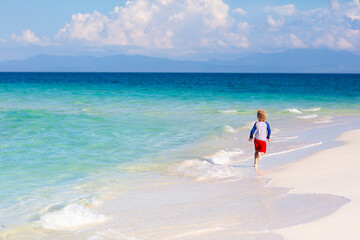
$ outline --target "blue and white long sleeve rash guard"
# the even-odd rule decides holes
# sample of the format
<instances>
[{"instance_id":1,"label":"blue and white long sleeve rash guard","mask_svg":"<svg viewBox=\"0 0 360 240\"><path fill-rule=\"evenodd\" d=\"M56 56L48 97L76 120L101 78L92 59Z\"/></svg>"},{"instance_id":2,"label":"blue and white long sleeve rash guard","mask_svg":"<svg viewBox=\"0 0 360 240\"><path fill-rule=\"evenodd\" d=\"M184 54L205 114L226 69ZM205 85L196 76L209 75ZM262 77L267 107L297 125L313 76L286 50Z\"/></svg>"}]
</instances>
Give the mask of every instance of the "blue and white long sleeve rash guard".
<instances>
[{"instance_id":1,"label":"blue and white long sleeve rash guard","mask_svg":"<svg viewBox=\"0 0 360 240\"><path fill-rule=\"evenodd\" d=\"M250 133L250 138L254 138L259 140L266 141L266 139L270 139L271 131L269 123L265 122L256 122L253 127ZM255 137L254 135L255 133Z\"/></svg>"}]
</instances>

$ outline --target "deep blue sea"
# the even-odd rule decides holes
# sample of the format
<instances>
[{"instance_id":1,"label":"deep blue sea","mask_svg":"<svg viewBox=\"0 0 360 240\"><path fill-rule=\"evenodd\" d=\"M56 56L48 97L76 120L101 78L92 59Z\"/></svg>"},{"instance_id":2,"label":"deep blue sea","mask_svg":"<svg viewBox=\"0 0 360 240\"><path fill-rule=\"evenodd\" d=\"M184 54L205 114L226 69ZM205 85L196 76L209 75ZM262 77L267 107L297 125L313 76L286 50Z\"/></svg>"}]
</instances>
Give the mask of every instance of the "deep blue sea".
<instances>
[{"instance_id":1,"label":"deep blue sea","mask_svg":"<svg viewBox=\"0 0 360 240\"><path fill-rule=\"evenodd\" d=\"M335 116L360 115L360 75L344 74L258 74L142 73L0 73L0 226L12 227L31 222L53 206L60 208L70 203L90 204L103 194L112 194L114 181L119 185L135 184L137 175L143 171L157 171L177 162L213 154L229 145L229 141L233 141L232 154L246 154L249 147L232 135L242 130L247 137L249 127L256 119L256 110L262 107L268 114L268 121L273 124L276 143L276 133L285 129L287 121L292 124L286 131L294 131L293 126L315 125L330 122ZM286 133L277 140L285 141ZM217 154L219 161L224 157Z\"/></svg>"}]
</instances>

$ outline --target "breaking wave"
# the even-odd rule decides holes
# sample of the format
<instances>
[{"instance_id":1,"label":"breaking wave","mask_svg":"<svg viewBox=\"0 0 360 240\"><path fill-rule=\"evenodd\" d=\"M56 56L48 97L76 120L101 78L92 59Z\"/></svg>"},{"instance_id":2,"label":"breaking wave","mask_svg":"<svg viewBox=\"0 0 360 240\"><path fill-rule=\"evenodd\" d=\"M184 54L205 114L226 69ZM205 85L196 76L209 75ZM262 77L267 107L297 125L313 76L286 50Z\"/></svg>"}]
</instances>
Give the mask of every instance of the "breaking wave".
<instances>
[{"instance_id":1,"label":"breaking wave","mask_svg":"<svg viewBox=\"0 0 360 240\"><path fill-rule=\"evenodd\" d=\"M77 204L71 204L57 211L49 212L46 213L40 217L39 224L42 228L46 229L61 230L72 229L92 224L100 223L105 221L108 219L105 215L98 214L92 211L88 208L84 206Z\"/></svg>"}]
</instances>

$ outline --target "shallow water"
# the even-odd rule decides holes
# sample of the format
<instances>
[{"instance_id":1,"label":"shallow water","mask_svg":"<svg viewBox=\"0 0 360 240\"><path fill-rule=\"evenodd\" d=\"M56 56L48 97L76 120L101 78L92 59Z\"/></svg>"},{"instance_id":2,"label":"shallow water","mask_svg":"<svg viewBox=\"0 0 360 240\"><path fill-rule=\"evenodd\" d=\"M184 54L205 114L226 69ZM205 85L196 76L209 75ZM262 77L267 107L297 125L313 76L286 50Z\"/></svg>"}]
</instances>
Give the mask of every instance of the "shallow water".
<instances>
[{"instance_id":1,"label":"shallow water","mask_svg":"<svg viewBox=\"0 0 360 240\"><path fill-rule=\"evenodd\" d=\"M0 73L0 151L0 225L7 229L40 222L40 228L46 228L50 214L57 211L66 215L76 213L88 219L94 217L94 223L103 217L89 215L81 206L96 207L98 203L128 190L142 188L146 182L147 171L154 178L165 175L189 177L193 179L209 180L252 176L253 171L251 167L252 145L247 142L249 128L256 119L255 114L257 107L267 111L273 131L272 144L268 155L311 146L320 142L307 138L299 138L300 131L330 124L337 115L360 115L360 75L278 74L160 74L56 73ZM235 161L243 162L244 168L226 166Z\"/></svg>"}]
</instances>

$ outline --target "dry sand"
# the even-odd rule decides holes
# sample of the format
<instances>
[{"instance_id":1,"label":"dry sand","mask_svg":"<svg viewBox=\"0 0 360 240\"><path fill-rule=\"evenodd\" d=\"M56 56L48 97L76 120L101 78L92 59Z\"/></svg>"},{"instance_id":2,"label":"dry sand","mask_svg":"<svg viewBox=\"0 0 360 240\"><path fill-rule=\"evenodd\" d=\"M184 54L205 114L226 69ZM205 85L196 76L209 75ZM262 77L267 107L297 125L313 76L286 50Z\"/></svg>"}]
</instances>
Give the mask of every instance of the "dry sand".
<instances>
[{"instance_id":1,"label":"dry sand","mask_svg":"<svg viewBox=\"0 0 360 240\"><path fill-rule=\"evenodd\" d=\"M322 151L300 161L282 166L269 172L269 177L273 179L271 186L294 188L291 192L296 194L301 193L329 194L343 196L351 200L350 202L328 217L312 222L272 231L283 236L285 240L302 240L306 239L327 240L351 240L360 239L360 129L355 130L343 133L337 140L345 143L341 146Z\"/></svg>"}]
</instances>

